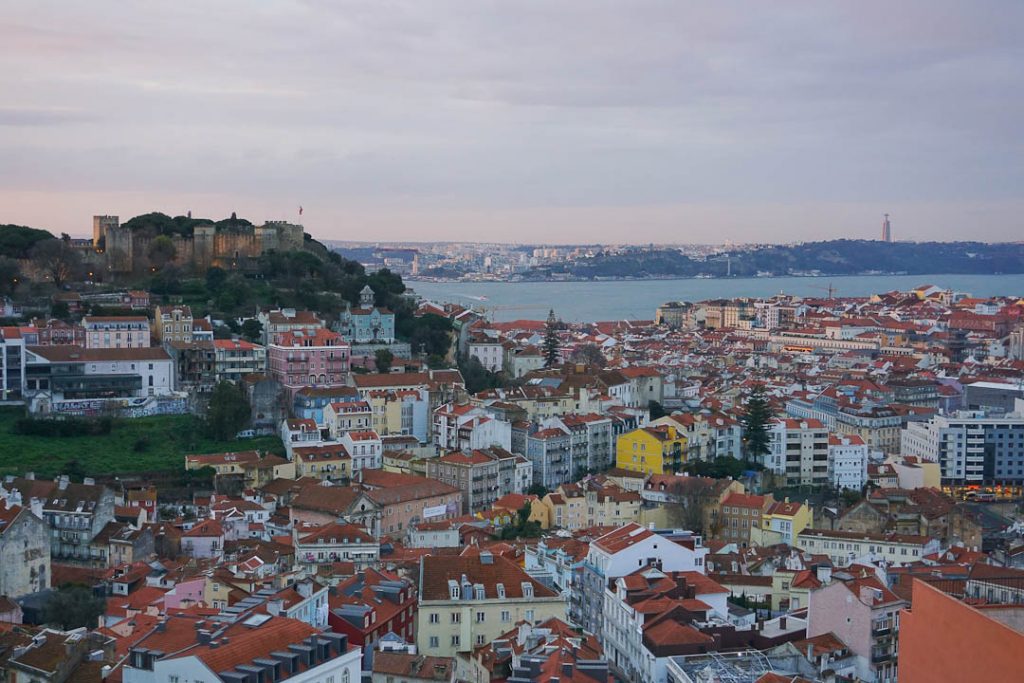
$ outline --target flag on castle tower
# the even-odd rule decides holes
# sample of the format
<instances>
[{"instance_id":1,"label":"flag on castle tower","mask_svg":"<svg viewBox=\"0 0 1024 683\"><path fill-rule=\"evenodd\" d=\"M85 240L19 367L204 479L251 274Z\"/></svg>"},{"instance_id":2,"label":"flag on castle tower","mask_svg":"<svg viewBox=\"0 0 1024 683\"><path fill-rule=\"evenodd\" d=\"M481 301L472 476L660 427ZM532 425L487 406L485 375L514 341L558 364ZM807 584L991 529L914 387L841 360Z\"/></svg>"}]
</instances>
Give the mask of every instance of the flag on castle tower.
<instances>
[{"instance_id":1,"label":"flag on castle tower","mask_svg":"<svg viewBox=\"0 0 1024 683\"><path fill-rule=\"evenodd\" d=\"M299 212L300 217L303 213L303 208L300 204L299 211Z\"/></svg>"}]
</instances>

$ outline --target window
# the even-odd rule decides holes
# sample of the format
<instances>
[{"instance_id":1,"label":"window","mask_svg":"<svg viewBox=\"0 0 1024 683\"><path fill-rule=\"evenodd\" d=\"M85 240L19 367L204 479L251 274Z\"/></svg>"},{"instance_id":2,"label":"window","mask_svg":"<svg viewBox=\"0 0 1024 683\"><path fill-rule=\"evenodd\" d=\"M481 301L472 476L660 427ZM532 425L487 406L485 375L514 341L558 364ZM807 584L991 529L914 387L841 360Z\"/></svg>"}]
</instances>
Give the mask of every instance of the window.
<instances>
[{"instance_id":1,"label":"window","mask_svg":"<svg viewBox=\"0 0 1024 683\"><path fill-rule=\"evenodd\" d=\"M477 613L476 611L476 623L484 623L485 621L486 614L482 611L478 611Z\"/></svg>"},{"instance_id":2,"label":"window","mask_svg":"<svg viewBox=\"0 0 1024 683\"><path fill-rule=\"evenodd\" d=\"M501 613L501 620L503 623L507 623L511 620L510 616L510 612L507 610L502 610Z\"/></svg>"},{"instance_id":3,"label":"window","mask_svg":"<svg viewBox=\"0 0 1024 683\"><path fill-rule=\"evenodd\" d=\"M525 618L527 622L533 623L534 619L534 610L530 609L526 610L525 611Z\"/></svg>"},{"instance_id":4,"label":"window","mask_svg":"<svg viewBox=\"0 0 1024 683\"><path fill-rule=\"evenodd\" d=\"M482 634L480 634L476 636L476 643L479 647L480 646L484 645L486 642L486 636Z\"/></svg>"},{"instance_id":5,"label":"window","mask_svg":"<svg viewBox=\"0 0 1024 683\"><path fill-rule=\"evenodd\" d=\"M429 616L429 623L434 624L438 624L439 622L439 614L437 613L430 613Z\"/></svg>"},{"instance_id":6,"label":"window","mask_svg":"<svg viewBox=\"0 0 1024 683\"><path fill-rule=\"evenodd\" d=\"M460 621L461 613L457 612L453 612L451 615L451 622L452 624L456 624L460 623Z\"/></svg>"},{"instance_id":7,"label":"window","mask_svg":"<svg viewBox=\"0 0 1024 683\"><path fill-rule=\"evenodd\" d=\"M452 635L451 638L451 646L456 647L460 646L460 636L458 635Z\"/></svg>"},{"instance_id":8,"label":"window","mask_svg":"<svg viewBox=\"0 0 1024 683\"><path fill-rule=\"evenodd\" d=\"M429 647L433 648L435 649L439 647L439 640L437 636L430 636L429 641Z\"/></svg>"}]
</instances>

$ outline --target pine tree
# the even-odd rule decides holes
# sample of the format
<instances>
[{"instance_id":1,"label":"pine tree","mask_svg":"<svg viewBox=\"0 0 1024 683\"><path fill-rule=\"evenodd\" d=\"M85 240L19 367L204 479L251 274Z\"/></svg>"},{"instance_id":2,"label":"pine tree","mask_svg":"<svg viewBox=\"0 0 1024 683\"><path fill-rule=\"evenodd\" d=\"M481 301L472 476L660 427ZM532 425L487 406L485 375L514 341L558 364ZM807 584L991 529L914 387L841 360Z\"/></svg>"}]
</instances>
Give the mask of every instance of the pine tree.
<instances>
[{"instance_id":1,"label":"pine tree","mask_svg":"<svg viewBox=\"0 0 1024 683\"><path fill-rule=\"evenodd\" d=\"M549 368L558 364L559 356L559 347L560 345L556 327L557 323L553 309L551 309L547 319L543 344L544 367Z\"/></svg>"},{"instance_id":2,"label":"pine tree","mask_svg":"<svg viewBox=\"0 0 1024 683\"><path fill-rule=\"evenodd\" d=\"M743 420L743 439L744 447L747 457L755 461L759 460L770 451L767 425L772 416L770 407L762 385L756 385L745 403L745 410Z\"/></svg>"}]
</instances>

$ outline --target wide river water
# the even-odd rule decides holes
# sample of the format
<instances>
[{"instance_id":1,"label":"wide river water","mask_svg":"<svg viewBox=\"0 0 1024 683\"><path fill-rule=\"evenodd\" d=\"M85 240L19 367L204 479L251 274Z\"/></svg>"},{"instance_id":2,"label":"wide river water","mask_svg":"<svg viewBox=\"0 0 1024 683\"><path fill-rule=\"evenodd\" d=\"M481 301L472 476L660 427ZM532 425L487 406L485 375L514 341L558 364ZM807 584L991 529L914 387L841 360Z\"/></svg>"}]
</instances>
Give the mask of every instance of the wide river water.
<instances>
[{"instance_id":1,"label":"wide river water","mask_svg":"<svg viewBox=\"0 0 1024 683\"><path fill-rule=\"evenodd\" d=\"M744 278L563 282L408 282L409 286L426 299L437 302L451 302L478 308L485 307L493 320L543 319L552 308L558 317L568 321L603 321L629 319L651 320L660 304L672 300L695 301L716 298L747 297L766 297L782 292L804 296L827 297L829 285L833 286L835 296L862 296L896 290L910 290L920 285L931 284L980 297L998 295L1024 295L1024 274L1008 275L937 275Z\"/></svg>"}]
</instances>

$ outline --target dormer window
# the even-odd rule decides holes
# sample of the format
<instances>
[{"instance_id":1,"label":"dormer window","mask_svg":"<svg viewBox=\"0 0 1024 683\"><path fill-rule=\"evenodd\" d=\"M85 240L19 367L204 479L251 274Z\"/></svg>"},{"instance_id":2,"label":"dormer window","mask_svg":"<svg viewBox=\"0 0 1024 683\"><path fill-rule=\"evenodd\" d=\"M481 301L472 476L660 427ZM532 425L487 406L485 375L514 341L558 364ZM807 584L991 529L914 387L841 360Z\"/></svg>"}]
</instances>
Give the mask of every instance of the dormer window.
<instances>
[{"instance_id":1,"label":"dormer window","mask_svg":"<svg viewBox=\"0 0 1024 683\"><path fill-rule=\"evenodd\" d=\"M523 597L529 599L534 597L534 588L532 584L527 582L522 582L522 589Z\"/></svg>"},{"instance_id":2,"label":"dormer window","mask_svg":"<svg viewBox=\"0 0 1024 683\"><path fill-rule=\"evenodd\" d=\"M505 588L503 583L496 584L497 595L498 599L505 599L506 597Z\"/></svg>"}]
</instances>

